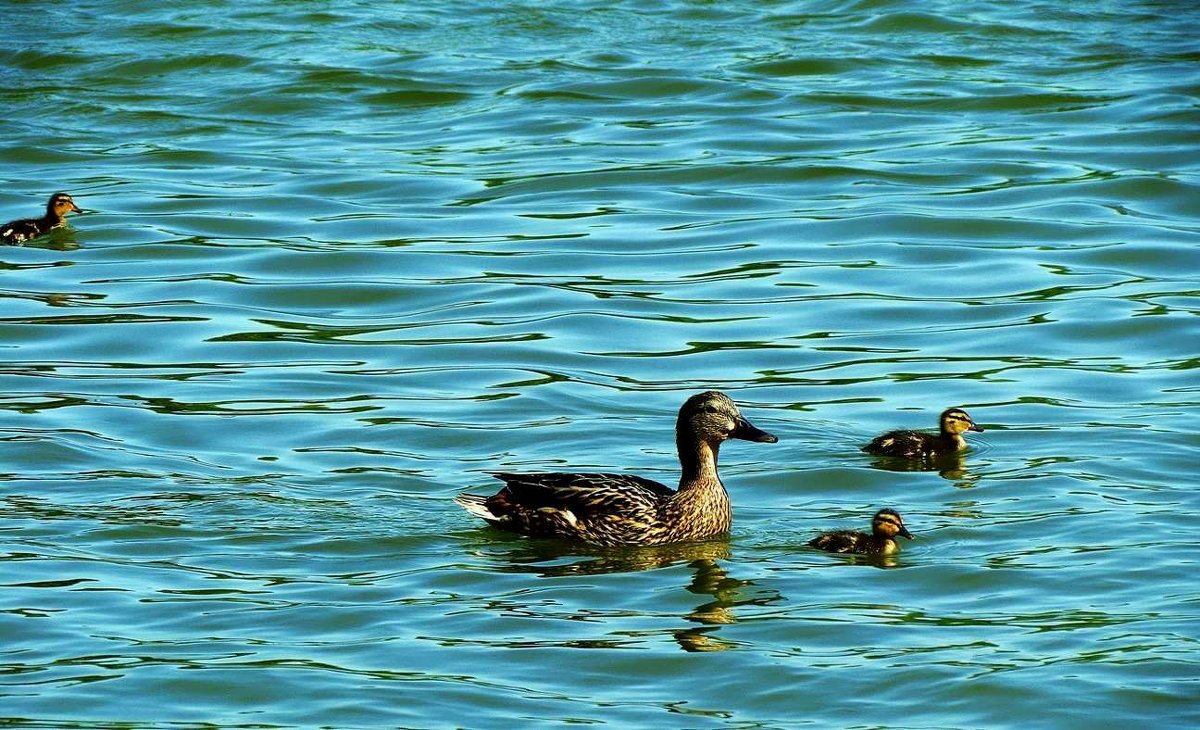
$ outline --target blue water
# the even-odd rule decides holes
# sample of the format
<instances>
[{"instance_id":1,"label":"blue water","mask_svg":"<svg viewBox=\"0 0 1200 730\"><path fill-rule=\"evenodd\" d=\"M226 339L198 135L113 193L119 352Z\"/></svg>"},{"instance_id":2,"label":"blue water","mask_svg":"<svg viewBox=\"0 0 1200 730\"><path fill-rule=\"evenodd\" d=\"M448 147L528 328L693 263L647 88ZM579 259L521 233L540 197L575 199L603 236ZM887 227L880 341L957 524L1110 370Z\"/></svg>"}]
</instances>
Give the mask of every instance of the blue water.
<instances>
[{"instance_id":1,"label":"blue water","mask_svg":"<svg viewBox=\"0 0 1200 730\"><path fill-rule=\"evenodd\" d=\"M37 215L53 191L68 190L87 211L50 236L0 252L0 725L45 728L320 727L502 728L586 724L620 727L1185 728L1200 722L1200 591L1196 587L1200 193L1200 12L1183 2L594 2L80 2L7 2L0 60L0 221ZM690 393L721 388L780 444L727 444L721 469L736 510L730 538L697 545L601 551L491 531L452 503L454 494L497 488L488 470L623 470L674 484L673 415ZM986 429L962 458L917 471L859 453L858 446L888 427L928 428L947 405L965 406ZM825 528L864 528L878 507L895 507L918 537L885 562L814 553L804 543Z\"/></svg>"}]
</instances>

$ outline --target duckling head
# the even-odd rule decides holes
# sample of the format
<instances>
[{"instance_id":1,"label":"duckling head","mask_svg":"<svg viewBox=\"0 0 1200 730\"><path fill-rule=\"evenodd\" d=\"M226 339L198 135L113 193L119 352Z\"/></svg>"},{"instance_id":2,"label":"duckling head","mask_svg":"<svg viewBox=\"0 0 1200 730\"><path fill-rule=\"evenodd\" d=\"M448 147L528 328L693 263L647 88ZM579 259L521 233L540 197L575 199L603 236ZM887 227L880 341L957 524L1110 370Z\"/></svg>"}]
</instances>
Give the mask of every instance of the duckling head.
<instances>
[{"instance_id":1,"label":"duckling head","mask_svg":"<svg viewBox=\"0 0 1200 730\"><path fill-rule=\"evenodd\" d=\"M872 531L875 536L890 539L898 535L911 540L913 536L906 528L900 515L894 510L885 508L878 511L872 520Z\"/></svg>"},{"instance_id":2,"label":"duckling head","mask_svg":"<svg viewBox=\"0 0 1200 730\"><path fill-rule=\"evenodd\" d=\"M63 192L59 192L51 196L47 205L47 212L50 216L61 219L69 212L82 212L75 202L70 194Z\"/></svg>"},{"instance_id":3,"label":"duckling head","mask_svg":"<svg viewBox=\"0 0 1200 730\"><path fill-rule=\"evenodd\" d=\"M983 428L977 425L966 411L960 408L950 408L942 412L939 423L942 434L959 435L967 431L982 432Z\"/></svg>"},{"instance_id":4,"label":"duckling head","mask_svg":"<svg viewBox=\"0 0 1200 730\"><path fill-rule=\"evenodd\" d=\"M680 409L676 425L677 439L690 435L696 439L711 444L718 444L729 439L738 439L766 443L777 443L777 437L754 426L740 414L739 409L729 397L719 391L708 391L690 397Z\"/></svg>"}]
</instances>

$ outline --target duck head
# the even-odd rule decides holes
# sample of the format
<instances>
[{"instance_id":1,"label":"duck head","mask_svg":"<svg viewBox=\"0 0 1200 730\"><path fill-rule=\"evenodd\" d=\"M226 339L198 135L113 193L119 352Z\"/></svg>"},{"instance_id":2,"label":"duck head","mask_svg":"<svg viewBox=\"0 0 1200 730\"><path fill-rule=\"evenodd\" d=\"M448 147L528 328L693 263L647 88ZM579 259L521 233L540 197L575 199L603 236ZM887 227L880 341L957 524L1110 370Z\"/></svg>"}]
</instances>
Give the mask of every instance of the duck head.
<instances>
[{"instance_id":1,"label":"duck head","mask_svg":"<svg viewBox=\"0 0 1200 730\"><path fill-rule=\"evenodd\" d=\"M51 196L47 204L47 216L61 220L69 212L81 213L82 209L78 207L70 194L63 192L59 192Z\"/></svg>"},{"instance_id":2,"label":"duck head","mask_svg":"<svg viewBox=\"0 0 1200 730\"><path fill-rule=\"evenodd\" d=\"M983 428L977 425L966 411L960 408L950 408L942 412L939 422L941 433L957 436L967 431L982 432Z\"/></svg>"},{"instance_id":3,"label":"duck head","mask_svg":"<svg viewBox=\"0 0 1200 730\"><path fill-rule=\"evenodd\" d=\"M717 391L708 391L690 397L680 409L677 422L677 438L689 435L700 441L712 444L718 444L729 439L739 439L764 443L777 443L777 437L756 427L743 417L734 402L726 395Z\"/></svg>"},{"instance_id":4,"label":"duck head","mask_svg":"<svg viewBox=\"0 0 1200 730\"><path fill-rule=\"evenodd\" d=\"M872 531L875 536L890 539L898 535L911 540L913 536L906 528L900 515L894 510L885 508L878 511L872 520Z\"/></svg>"}]
</instances>

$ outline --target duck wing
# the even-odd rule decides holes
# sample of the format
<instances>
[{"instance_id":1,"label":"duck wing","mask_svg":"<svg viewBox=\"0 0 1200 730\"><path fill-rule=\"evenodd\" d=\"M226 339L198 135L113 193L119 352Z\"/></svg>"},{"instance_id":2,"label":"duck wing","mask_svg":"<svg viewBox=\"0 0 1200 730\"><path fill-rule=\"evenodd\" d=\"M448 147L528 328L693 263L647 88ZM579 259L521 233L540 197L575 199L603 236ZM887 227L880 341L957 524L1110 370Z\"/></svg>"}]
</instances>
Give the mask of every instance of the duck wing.
<instances>
[{"instance_id":1,"label":"duck wing","mask_svg":"<svg viewBox=\"0 0 1200 730\"><path fill-rule=\"evenodd\" d=\"M930 443L935 438L928 434L920 431L910 430L897 430L880 435L861 449L866 452L877 455L913 457L922 455L931 450Z\"/></svg>"},{"instance_id":2,"label":"duck wing","mask_svg":"<svg viewBox=\"0 0 1200 730\"><path fill-rule=\"evenodd\" d=\"M830 552L841 553L857 552L867 536L863 533L849 530L840 530L823 534L806 543L811 547Z\"/></svg>"},{"instance_id":3,"label":"duck wing","mask_svg":"<svg viewBox=\"0 0 1200 730\"><path fill-rule=\"evenodd\" d=\"M532 535L577 539L600 545L615 545L646 542L648 535L662 527L662 506L675 492L659 482L630 475L606 473L554 473L494 473L493 476L504 481L506 486L490 497L485 498L474 495L461 495L455 500L470 512L501 528Z\"/></svg>"},{"instance_id":4,"label":"duck wing","mask_svg":"<svg viewBox=\"0 0 1200 730\"><path fill-rule=\"evenodd\" d=\"M0 227L0 242L7 244L18 244L39 236L42 232L39 219L23 219L7 223Z\"/></svg>"},{"instance_id":5,"label":"duck wing","mask_svg":"<svg viewBox=\"0 0 1200 730\"><path fill-rule=\"evenodd\" d=\"M562 507L586 513L595 512L624 512L655 507L664 499L673 495L674 491L661 483L633 475L609 473L515 473L499 472L491 475L505 482L507 491L514 502L531 508Z\"/></svg>"}]
</instances>

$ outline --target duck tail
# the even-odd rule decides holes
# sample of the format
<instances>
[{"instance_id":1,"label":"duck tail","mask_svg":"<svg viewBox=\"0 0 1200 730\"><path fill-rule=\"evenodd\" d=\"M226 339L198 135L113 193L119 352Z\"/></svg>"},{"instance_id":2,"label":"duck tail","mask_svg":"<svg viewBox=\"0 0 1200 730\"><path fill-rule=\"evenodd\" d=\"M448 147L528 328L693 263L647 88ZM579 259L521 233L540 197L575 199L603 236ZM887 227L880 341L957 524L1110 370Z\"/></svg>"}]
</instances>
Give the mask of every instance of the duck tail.
<instances>
[{"instance_id":1,"label":"duck tail","mask_svg":"<svg viewBox=\"0 0 1200 730\"><path fill-rule=\"evenodd\" d=\"M498 516L492 513L485 504L487 498L479 495L464 493L455 497L454 501L470 513L476 516L489 521L494 521L498 519Z\"/></svg>"}]
</instances>

